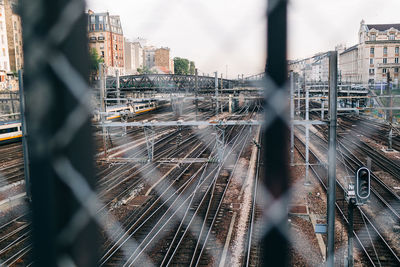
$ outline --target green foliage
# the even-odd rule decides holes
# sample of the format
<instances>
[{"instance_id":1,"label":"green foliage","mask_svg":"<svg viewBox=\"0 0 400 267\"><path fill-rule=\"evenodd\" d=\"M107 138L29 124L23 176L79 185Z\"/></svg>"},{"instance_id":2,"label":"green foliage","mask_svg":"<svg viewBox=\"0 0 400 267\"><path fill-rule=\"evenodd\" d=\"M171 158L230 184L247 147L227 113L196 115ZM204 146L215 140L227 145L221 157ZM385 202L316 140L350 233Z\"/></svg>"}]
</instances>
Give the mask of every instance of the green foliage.
<instances>
[{"instance_id":1,"label":"green foliage","mask_svg":"<svg viewBox=\"0 0 400 267\"><path fill-rule=\"evenodd\" d=\"M141 74L156 74L157 72L150 69L146 66L142 67L144 68L137 68L138 73Z\"/></svg>"},{"instance_id":2,"label":"green foliage","mask_svg":"<svg viewBox=\"0 0 400 267\"><path fill-rule=\"evenodd\" d=\"M91 49L90 52L89 56L90 58L90 71L91 75L97 75L99 68L99 64L104 62L104 61L99 55L96 49Z\"/></svg>"},{"instance_id":3,"label":"green foliage","mask_svg":"<svg viewBox=\"0 0 400 267\"><path fill-rule=\"evenodd\" d=\"M174 73L180 75L185 75L189 74L189 60L187 59L176 57L174 59Z\"/></svg>"}]
</instances>

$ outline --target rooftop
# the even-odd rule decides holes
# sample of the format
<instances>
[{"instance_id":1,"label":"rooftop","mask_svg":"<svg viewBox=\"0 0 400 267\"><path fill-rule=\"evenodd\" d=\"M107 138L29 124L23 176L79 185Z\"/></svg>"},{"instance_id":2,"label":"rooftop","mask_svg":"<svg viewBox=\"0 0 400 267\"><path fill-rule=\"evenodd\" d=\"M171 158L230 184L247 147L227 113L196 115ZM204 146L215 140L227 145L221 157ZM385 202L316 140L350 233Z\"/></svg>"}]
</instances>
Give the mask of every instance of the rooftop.
<instances>
[{"instance_id":1,"label":"rooftop","mask_svg":"<svg viewBox=\"0 0 400 267\"><path fill-rule=\"evenodd\" d=\"M365 26L367 26L368 30L375 29L379 31L386 31L392 28L396 29L400 31L400 24L369 24Z\"/></svg>"}]
</instances>

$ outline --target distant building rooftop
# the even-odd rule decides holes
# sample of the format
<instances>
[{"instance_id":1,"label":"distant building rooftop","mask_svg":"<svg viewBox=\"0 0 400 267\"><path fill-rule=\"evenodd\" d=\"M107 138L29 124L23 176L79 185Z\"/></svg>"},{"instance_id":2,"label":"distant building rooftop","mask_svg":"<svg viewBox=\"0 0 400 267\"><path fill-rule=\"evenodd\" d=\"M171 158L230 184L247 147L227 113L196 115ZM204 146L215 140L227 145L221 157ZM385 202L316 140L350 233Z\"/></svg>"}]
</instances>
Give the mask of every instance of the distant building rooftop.
<instances>
[{"instance_id":1,"label":"distant building rooftop","mask_svg":"<svg viewBox=\"0 0 400 267\"><path fill-rule=\"evenodd\" d=\"M343 51L340 55L350 52L354 50L358 49L358 45L353 45L355 46L350 47Z\"/></svg>"},{"instance_id":2,"label":"distant building rooftop","mask_svg":"<svg viewBox=\"0 0 400 267\"><path fill-rule=\"evenodd\" d=\"M386 31L392 28L396 29L400 31L400 24L369 24L365 26L367 26L368 30L375 29L379 31Z\"/></svg>"}]
</instances>

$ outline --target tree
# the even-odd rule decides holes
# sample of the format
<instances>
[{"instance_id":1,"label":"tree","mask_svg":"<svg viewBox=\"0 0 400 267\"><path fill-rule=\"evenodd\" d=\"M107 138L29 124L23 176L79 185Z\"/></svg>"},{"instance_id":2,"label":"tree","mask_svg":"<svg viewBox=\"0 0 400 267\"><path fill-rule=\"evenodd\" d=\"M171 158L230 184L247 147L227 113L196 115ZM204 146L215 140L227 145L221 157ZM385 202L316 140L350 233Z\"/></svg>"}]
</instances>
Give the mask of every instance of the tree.
<instances>
[{"instance_id":1,"label":"tree","mask_svg":"<svg viewBox=\"0 0 400 267\"><path fill-rule=\"evenodd\" d=\"M137 72L140 74L156 74L157 72L150 69L146 66L142 67L144 68L137 68Z\"/></svg>"},{"instance_id":2,"label":"tree","mask_svg":"<svg viewBox=\"0 0 400 267\"><path fill-rule=\"evenodd\" d=\"M185 75L189 74L189 60L187 59L176 57L174 59L174 73L180 75Z\"/></svg>"},{"instance_id":3,"label":"tree","mask_svg":"<svg viewBox=\"0 0 400 267\"><path fill-rule=\"evenodd\" d=\"M195 75L195 62L194 61L190 61L189 70L189 74L191 75Z\"/></svg>"},{"instance_id":4,"label":"tree","mask_svg":"<svg viewBox=\"0 0 400 267\"><path fill-rule=\"evenodd\" d=\"M96 76L97 76L99 69L99 64L103 63L104 62L103 58L100 57L96 49L94 49L94 48L90 50L90 56L89 54L90 60L90 74L92 78Z\"/></svg>"}]
</instances>

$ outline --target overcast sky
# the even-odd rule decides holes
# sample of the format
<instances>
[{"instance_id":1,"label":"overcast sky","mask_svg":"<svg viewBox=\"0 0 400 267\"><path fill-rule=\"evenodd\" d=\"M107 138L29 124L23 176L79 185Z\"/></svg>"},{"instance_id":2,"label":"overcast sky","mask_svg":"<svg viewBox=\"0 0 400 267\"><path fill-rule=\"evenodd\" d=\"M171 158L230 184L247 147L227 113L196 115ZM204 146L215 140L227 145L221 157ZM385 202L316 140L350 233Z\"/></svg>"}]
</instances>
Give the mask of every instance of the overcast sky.
<instances>
[{"instance_id":1,"label":"overcast sky","mask_svg":"<svg viewBox=\"0 0 400 267\"><path fill-rule=\"evenodd\" d=\"M245 76L262 72L265 64L265 16L266 0L87 0L88 7L96 12L108 11L112 14L121 16L122 25L125 37L132 39L138 37L147 38L150 44L169 47L173 56L184 57L195 61L200 73L211 73L217 70L225 74L228 65L228 77L234 78L243 73ZM362 18L369 24L379 23L400 23L400 0L292 0L289 5L289 58L292 59L310 56L318 52L322 52L334 49L335 45L341 43L350 46L357 43L357 35Z\"/></svg>"}]
</instances>

